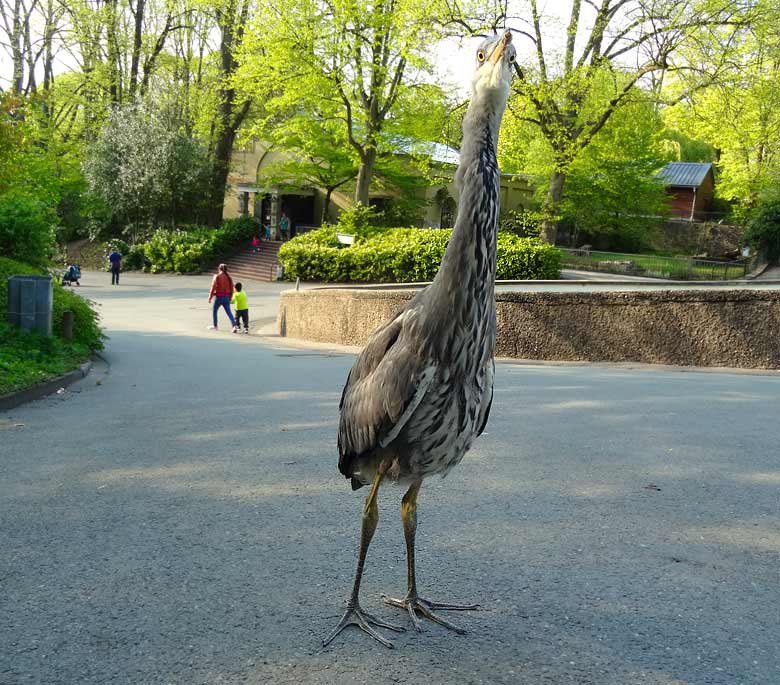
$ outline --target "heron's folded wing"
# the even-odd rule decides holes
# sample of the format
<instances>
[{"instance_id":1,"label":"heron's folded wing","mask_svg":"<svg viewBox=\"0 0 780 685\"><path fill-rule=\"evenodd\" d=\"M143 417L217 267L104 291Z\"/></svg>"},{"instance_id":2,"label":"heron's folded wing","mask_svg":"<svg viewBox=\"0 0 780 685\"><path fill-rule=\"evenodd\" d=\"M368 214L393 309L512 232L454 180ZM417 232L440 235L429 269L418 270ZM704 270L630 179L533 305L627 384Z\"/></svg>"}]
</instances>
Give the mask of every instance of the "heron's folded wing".
<instances>
[{"instance_id":1,"label":"heron's folded wing","mask_svg":"<svg viewBox=\"0 0 780 685\"><path fill-rule=\"evenodd\" d=\"M341 415L338 435L339 469L347 478L351 475L353 461L363 454L387 445L397 436L425 394L435 372L435 366L420 355L420 350L413 337L403 332L413 314L407 310L375 332L353 366L344 389L340 405Z\"/></svg>"},{"instance_id":2,"label":"heron's folded wing","mask_svg":"<svg viewBox=\"0 0 780 685\"><path fill-rule=\"evenodd\" d=\"M495 373L495 362L492 357L485 367L485 374L482 380L484 391L482 403L479 414L479 428L477 434L478 437L484 432L490 413L493 397L493 381Z\"/></svg>"}]
</instances>

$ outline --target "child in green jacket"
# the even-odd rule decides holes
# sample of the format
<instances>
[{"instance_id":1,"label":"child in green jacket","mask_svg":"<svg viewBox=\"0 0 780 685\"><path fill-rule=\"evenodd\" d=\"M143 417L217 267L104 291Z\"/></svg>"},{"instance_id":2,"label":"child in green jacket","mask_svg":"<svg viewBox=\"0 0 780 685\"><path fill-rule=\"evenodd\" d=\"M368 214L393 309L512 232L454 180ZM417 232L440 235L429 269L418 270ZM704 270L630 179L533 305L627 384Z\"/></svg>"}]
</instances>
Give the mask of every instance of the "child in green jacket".
<instances>
[{"instance_id":1,"label":"child in green jacket","mask_svg":"<svg viewBox=\"0 0 780 685\"><path fill-rule=\"evenodd\" d=\"M247 295L242 288L242 283L236 281L235 286L235 291L232 296L231 303L235 305L235 324L232 330L233 333L239 333L243 319L244 334L249 334L248 317L248 299Z\"/></svg>"}]
</instances>

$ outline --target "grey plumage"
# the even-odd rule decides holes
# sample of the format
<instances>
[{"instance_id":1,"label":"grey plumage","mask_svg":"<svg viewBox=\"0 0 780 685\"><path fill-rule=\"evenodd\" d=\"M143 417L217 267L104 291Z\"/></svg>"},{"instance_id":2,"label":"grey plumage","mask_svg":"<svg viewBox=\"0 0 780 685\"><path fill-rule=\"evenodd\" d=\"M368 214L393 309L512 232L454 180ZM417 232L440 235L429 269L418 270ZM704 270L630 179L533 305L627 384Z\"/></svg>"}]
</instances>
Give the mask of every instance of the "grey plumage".
<instances>
[{"instance_id":1,"label":"grey plumage","mask_svg":"<svg viewBox=\"0 0 780 685\"><path fill-rule=\"evenodd\" d=\"M352 367L341 397L338 438L339 471L351 480L353 489L373 483L364 511L361 547L354 587L344 616L325 644L352 622L387 646L393 646L369 625L401 630L375 618L359 608L358 597L363 562L379 517L374 496L384 478L410 486L402 505L409 571L409 589L405 598L385 602L407 609L415 627L419 628L415 611L454 630L460 630L434 614L430 609L473 609L474 605L437 604L417 597L414 563L414 539L416 527L416 497L423 479L434 474L444 475L461 460L486 425L492 402L496 329L495 295L496 243L499 206L500 176L496 158L498 130L508 95L514 51L510 33L485 41L478 51L470 107L464 119L461 161L455 178L459 192L458 217L439 270L433 282L375 331Z\"/></svg>"}]
</instances>

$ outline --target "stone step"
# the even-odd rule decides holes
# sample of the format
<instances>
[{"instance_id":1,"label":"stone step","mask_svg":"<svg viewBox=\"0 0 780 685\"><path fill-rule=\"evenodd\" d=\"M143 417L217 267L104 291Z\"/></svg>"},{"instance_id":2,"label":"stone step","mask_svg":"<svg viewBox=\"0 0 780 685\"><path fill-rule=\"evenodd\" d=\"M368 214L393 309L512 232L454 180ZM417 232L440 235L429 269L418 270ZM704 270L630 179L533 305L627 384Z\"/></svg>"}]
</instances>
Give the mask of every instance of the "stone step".
<instances>
[{"instance_id":1,"label":"stone step","mask_svg":"<svg viewBox=\"0 0 780 685\"><path fill-rule=\"evenodd\" d=\"M282 243L274 242L261 242L257 252L250 248L242 250L224 260L228 265L230 273L234 280L242 278L264 281L271 281L276 280L276 273L278 264L277 255Z\"/></svg>"}]
</instances>

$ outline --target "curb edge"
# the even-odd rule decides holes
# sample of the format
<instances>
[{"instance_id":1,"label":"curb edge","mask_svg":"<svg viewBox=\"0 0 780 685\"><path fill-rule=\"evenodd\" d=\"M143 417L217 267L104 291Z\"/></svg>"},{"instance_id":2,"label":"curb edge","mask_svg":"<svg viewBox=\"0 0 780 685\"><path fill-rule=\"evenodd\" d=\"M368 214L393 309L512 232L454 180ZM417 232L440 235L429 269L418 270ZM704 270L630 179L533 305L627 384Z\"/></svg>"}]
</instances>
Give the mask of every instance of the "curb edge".
<instances>
[{"instance_id":1,"label":"curb edge","mask_svg":"<svg viewBox=\"0 0 780 685\"><path fill-rule=\"evenodd\" d=\"M44 397L54 393L59 389L70 385L75 382L84 378L90 372L92 365L92 361L90 360L79 365L79 367L68 373L28 388L0 396L0 411L6 411L17 407L21 405Z\"/></svg>"}]
</instances>

